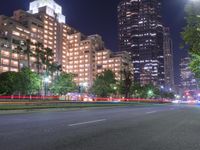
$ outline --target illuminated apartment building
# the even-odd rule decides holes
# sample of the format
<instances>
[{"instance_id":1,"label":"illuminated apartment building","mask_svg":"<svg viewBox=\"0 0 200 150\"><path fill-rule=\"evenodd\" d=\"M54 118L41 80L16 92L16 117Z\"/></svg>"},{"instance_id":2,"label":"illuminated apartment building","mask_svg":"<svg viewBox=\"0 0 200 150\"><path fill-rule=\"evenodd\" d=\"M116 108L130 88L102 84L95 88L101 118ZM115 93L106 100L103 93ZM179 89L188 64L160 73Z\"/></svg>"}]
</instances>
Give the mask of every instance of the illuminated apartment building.
<instances>
[{"instance_id":1,"label":"illuminated apartment building","mask_svg":"<svg viewBox=\"0 0 200 150\"><path fill-rule=\"evenodd\" d=\"M73 73L75 76L75 82L79 85L84 85L91 86L97 74L102 72L107 69L111 69L116 75L117 80L121 78L119 73L123 68L127 68L130 60L129 58L129 54L125 52L113 53L105 48L104 43L100 35L96 35L86 36L76 30L65 23L65 17L62 13L62 7L57 4L54 0L36 0L32 2L31 1L29 11L18 10L14 12L13 16L9 17L2 15L0 17L0 52L1 50L0 59L0 72L11 71L19 71L17 69L27 65L27 58L23 55L19 55L15 53L15 49L19 46L25 46L24 44L27 39L30 39L33 44L38 42L43 44L45 48L48 47L54 51L54 61L62 65L62 71L69 73ZM36 71L35 58L31 57L31 61L30 63L31 69ZM34 53L35 46L34 44L30 46Z\"/></svg>"},{"instance_id":2,"label":"illuminated apartment building","mask_svg":"<svg viewBox=\"0 0 200 150\"><path fill-rule=\"evenodd\" d=\"M43 39L42 34L43 36L42 26L42 22L30 15L29 14L29 19L25 20L18 20L18 13L22 12L26 13L24 11L20 10L14 12L14 16L12 17L8 17L1 15L0 18L0 27L1 31L0 35L1 43L1 53L0 57L1 61L1 70L2 72L9 71L18 71L18 65L19 61L17 60L20 60L20 65L21 67L25 65L27 65L27 59L25 56L19 55L14 52L18 45L19 46L25 46L24 44L27 39L29 39L33 42L41 42L42 44ZM31 57L30 62L31 60L31 66L34 70L33 62L35 61L35 58ZM32 29L36 29L36 31L32 31ZM35 48L31 45L31 49Z\"/></svg>"},{"instance_id":3,"label":"illuminated apartment building","mask_svg":"<svg viewBox=\"0 0 200 150\"><path fill-rule=\"evenodd\" d=\"M83 84L87 84L87 86L91 86L95 76L95 49L93 43L92 45L92 40L85 36L79 32L79 33L68 35L67 38L68 39L66 44L67 46L67 50L65 51L63 51L62 59L63 71L75 74L75 82L80 85Z\"/></svg>"},{"instance_id":4,"label":"illuminated apartment building","mask_svg":"<svg viewBox=\"0 0 200 150\"><path fill-rule=\"evenodd\" d=\"M56 3L52 0L36 0L30 3L30 7L28 12L21 10L15 11L12 17L8 17L1 15L0 18L0 29L2 30L1 35L1 39L7 39L7 47L2 47L10 57L6 59L11 59L15 49L20 45L21 46L29 38L33 44L38 42L43 44L45 48L49 48L53 50L55 54L54 57L54 61L60 64L62 63L62 56L63 44L66 44L62 40L63 36L67 37L68 30L73 28L68 27L64 24L65 22L65 16L62 15L62 8ZM11 71L18 71L18 68L12 68L8 62L8 66L3 66L2 71L10 70ZM28 65L27 64L25 56L20 56L21 62L20 66ZM31 58L31 67L34 68L34 58ZM8 61L3 58L2 59L3 63ZM32 45L31 48L34 49L34 45ZM2 53L6 53L3 50Z\"/></svg>"}]
</instances>

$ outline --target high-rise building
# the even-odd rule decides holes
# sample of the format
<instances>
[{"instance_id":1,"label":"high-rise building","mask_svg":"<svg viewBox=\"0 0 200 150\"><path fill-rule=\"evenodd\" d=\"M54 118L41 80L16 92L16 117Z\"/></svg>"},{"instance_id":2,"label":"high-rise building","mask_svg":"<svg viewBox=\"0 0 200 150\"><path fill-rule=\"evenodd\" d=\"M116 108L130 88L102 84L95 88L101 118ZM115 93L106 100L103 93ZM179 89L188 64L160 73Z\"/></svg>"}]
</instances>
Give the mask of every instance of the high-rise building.
<instances>
[{"instance_id":1,"label":"high-rise building","mask_svg":"<svg viewBox=\"0 0 200 150\"><path fill-rule=\"evenodd\" d=\"M167 27L165 27L164 30L163 42L164 56L164 61L165 77L165 86L168 88L172 88L173 90L174 86L174 75L173 58L173 44L170 33L170 29Z\"/></svg>"},{"instance_id":2,"label":"high-rise building","mask_svg":"<svg viewBox=\"0 0 200 150\"><path fill-rule=\"evenodd\" d=\"M181 59L180 68L181 76L180 74L181 78L181 85L180 85L182 89L182 90L186 91L184 90L196 90L198 88L198 84L196 78L195 80L194 72L193 74L189 67L190 59L189 57L186 57Z\"/></svg>"},{"instance_id":3,"label":"high-rise building","mask_svg":"<svg viewBox=\"0 0 200 150\"><path fill-rule=\"evenodd\" d=\"M119 80L121 79L120 72L121 71L125 68L131 68L132 63L130 57L127 52L113 53L104 46L104 43L101 36L97 35L85 36L79 32L74 34L68 35L68 42L67 44L66 55L63 55L63 61L64 61L63 65L67 67L62 71L64 71L70 73L76 74L75 81L77 84L91 86L97 74L102 73L103 71L108 69L113 71L116 75L116 79Z\"/></svg>"},{"instance_id":4,"label":"high-rise building","mask_svg":"<svg viewBox=\"0 0 200 150\"><path fill-rule=\"evenodd\" d=\"M116 75L116 79L121 79L119 74L122 69L127 68L132 65L131 60L126 52L113 53L105 47L104 43L101 36L95 35L87 36L76 30L65 23L65 17L62 13L62 7L57 4L54 0L36 0L30 3L30 7L28 11L19 10L15 11L12 17L8 17L3 15L0 16L0 72L11 71L18 71L22 67L27 65L27 59L26 55L21 54L17 54L15 50L16 50L18 46L24 46L21 48L24 48L26 40L29 39L32 43L30 47L33 52L36 47L35 44L39 42L43 44L45 48L49 48L53 50L54 54L54 61L61 65L64 72L71 73L75 74L75 82L79 85L85 84L83 85L91 86L97 74L102 72L107 69L112 70ZM37 67L35 61L37 59L31 56L30 61L30 68L35 72ZM44 66L41 66L40 71L42 74Z\"/></svg>"},{"instance_id":5,"label":"high-rise building","mask_svg":"<svg viewBox=\"0 0 200 150\"><path fill-rule=\"evenodd\" d=\"M135 82L140 82L141 84L145 84L152 83L156 85L163 85L165 80L164 65L163 39L163 26L161 22L161 17L160 12L161 8L161 4L160 0L121 0L118 6L119 38L119 49L122 51L126 50L130 53L134 66L134 76Z\"/></svg>"}]
</instances>

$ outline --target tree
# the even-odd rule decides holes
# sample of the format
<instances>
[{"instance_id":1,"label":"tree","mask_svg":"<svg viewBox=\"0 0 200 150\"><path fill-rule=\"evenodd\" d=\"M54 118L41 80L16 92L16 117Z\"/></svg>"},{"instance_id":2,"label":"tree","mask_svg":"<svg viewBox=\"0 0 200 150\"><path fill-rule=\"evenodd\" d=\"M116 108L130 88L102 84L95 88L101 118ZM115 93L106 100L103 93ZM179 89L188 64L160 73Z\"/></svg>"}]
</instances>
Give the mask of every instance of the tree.
<instances>
[{"instance_id":1,"label":"tree","mask_svg":"<svg viewBox=\"0 0 200 150\"><path fill-rule=\"evenodd\" d=\"M51 73L52 75L55 71L56 72L56 76L58 76L59 72L62 72L62 66L59 64L55 62L53 62L50 67L49 70Z\"/></svg>"},{"instance_id":2,"label":"tree","mask_svg":"<svg viewBox=\"0 0 200 150\"><path fill-rule=\"evenodd\" d=\"M48 48L45 48L44 51L41 56L42 63L46 66L46 73L48 74L53 62L53 58L54 54L52 49Z\"/></svg>"},{"instance_id":3,"label":"tree","mask_svg":"<svg viewBox=\"0 0 200 150\"><path fill-rule=\"evenodd\" d=\"M130 70L124 69L121 71L122 78L119 84L119 93L126 96L124 97L126 98L130 97L131 87L133 83L133 74Z\"/></svg>"},{"instance_id":4,"label":"tree","mask_svg":"<svg viewBox=\"0 0 200 150\"><path fill-rule=\"evenodd\" d=\"M40 69L42 66L42 62L44 62L44 60L40 60L44 57L42 57L43 53L43 44L38 42L36 44L35 42L36 49L35 47L35 51L33 55L36 59L36 61L34 62L36 65L38 75L39 73L40 75Z\"/></svg>"},{"instance_id":5,"label":"tree","mask_svg":"<svg viewBox=\"0 0 200 150\"><path fill-rule=\"evenodd\" d=\"M19 73L15 72L3 72L5 73L1 73L0 76L0 95L11 95L15 93L18 89L19 81Z\"/></svg>"},{"instance_id":6,"label":"tree","mask_svg":"<svg viewBox=\"0 0 200 150\"><path fill-rule=\"evenodd\" d=\"M186 22L187 24L182 33L182 36L184 41L183 46L185 46L188 48L189 48L190 55L192 56L190 67L193 72L194 70L194 72L199 79L200 77L199 71L200 61L199 62L200 54L200 2L198 1L194 1L196 2L192 2L188 3L188 4L185 9L186 13Z\"/></svg>"},{"instance_id":7,"label":"tree","mask_svg":"<svg viewBox=\"0 0 200 150\"><path fill-rule=\"evenodd\" d=\"M19 74L19 81L20 79L19 86L19 92L23 95L30 95L37 94L39 90L40 90L42 85L41 83L42 83L40 75L36 74L38 73L33 72L28 68L22 68L21 72Z\"/></svg>"},{"instance_id":8,"label":"tree","mask_svg":"<svg viewBox=\"0 0 200 150\"><path fill-rule=\"evenodd\" d=\"M200 55L196 54L191 54L191 58L190 67L192 72L194 72L195 76L198 78L200 78Z\"/></svg>"},{"instance_id":9,"label":"tree","mask_svg":"<svg viewBox=\"0 0 200 150\"><path fill-rule=\"evenodd\" d=\"M96 95L102 97L106 97L110 96L116 92L115 88L116 86L116 82L114 73L110 70L106 70L101 74L97 75L96 80L95 80L93 85L91 89L91 92Z\"/></svg>"},{"instance_id":10,"label":"tree","mask_svg":"<svg viewBox=\"0 0 200 150\"><path fill-rule=\"evenodd\" d=\"M27 65L28 63L27 67L30 68L30 57L33 55L31 47L32 42L28 39L27 39L24 44L25 46L25 50L24 48L23 54L26 55L27 59Z\"/></svg>"},{"instance_id":11,"label":"tree","mask_svg":"<svg viewBox=\"0 0 200 150\"><path fill-rule=\"evenodd\" d=\"M72 74L62 73L61 72L60 76L57 77L50 86L50 88L49 88L52 93L56 95L64 95L70 92L72 92L76 90L76 85L74 81L73 82L73 78L74 76Z\"/></svg>"},{"instance_id":12,"label":"tree","mask_svg":"<svg viewBox=\"0 0 200 150\"><path fill-rule=\"evenodd\" d=\"M142 98L156 98L160 97L160 92L159 88L158 88L152 84L148 84L144 86L143 85L143 89L141 94L142 96Z\"/></svg>"},{"instance_id":13,"label":"tree","mask_svg":"<svg viewBox=\"0 0 200 150\"><path fill-rule=\"evenodd\" d=\"M143 87L138 83L134 83L136 84L132 84L131 89L131 93L134 98L142 98L143 96L142 95L143 91Z\"/></svg>"}]
</instances>

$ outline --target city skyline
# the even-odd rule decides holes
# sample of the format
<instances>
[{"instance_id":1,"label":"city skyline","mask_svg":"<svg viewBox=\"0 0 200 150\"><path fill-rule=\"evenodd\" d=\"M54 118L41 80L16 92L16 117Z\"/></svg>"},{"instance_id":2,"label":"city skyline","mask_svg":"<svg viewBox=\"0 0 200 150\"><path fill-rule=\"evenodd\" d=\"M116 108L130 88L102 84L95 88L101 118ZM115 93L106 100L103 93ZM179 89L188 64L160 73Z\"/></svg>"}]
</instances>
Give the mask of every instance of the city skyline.
<instances>
[{"instance_id":1,"label":"city skyline","mask_svg":"<svg viewBox=\"0 0 200 150\"><path fill-rule=\"evenodd\" d=\"M78 0L72 1L68 1L56 0L57 3L63 5L63 13L66 17L66 22L72 26L76 28L82 32L87 35L96 33L100 34L105 42L107 47L114 51L118 51L117 32L117 7L119 0L108 1L106 6L104 5L105 1L98 1L87 0L83 2ZM174 48L175 58L177 58L174 63L175 67L175 80L177 84L179 76L179 69L178 64L180 63L181 55L182 57L186 56L186 51L180 50L179 46L181 39L179 33L184 24L184 7L186 0L170 0L167 2L163 1L163 5L162 9L163 19L165 25L170 27L171 32L174 44ZM28 2L24 0L19 0L18 2L14 2L10 0L6 0L2 6L12 3L10 6L10 9L3 9L6 7L0 7L0 14L11 15L13 10L15 10L19 8L27 10L28 8ZM173 11L168 11L170 7ZM176 26L172 27L176 22ZM101 9L105 10L100 12ZM83 21L83 19L86 20L87 21Z\"/></svg>"}]
</instances>

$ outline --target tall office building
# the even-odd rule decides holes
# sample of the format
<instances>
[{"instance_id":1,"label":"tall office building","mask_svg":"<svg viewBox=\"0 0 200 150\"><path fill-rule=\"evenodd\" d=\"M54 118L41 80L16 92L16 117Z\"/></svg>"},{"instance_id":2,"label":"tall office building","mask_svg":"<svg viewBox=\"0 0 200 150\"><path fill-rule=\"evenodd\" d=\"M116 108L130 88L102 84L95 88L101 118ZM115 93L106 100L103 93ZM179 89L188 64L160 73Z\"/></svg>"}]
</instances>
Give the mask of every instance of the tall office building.
<instances>
[{"instance_id":1,"label":"tall office building","mask_svg":"<svg viewBox=\"0 0 200 150\"><path fill-rule=\"evenodd\" d=\"M163 41L164 57L164 61L165 77L165 85L167 88L171 88L174 89L174 75L173 58L173 44L170 33L170 29L167 27L165 27L163 31L164 35Z\"/></svg>"},{"instance_id":2,"label":"tall office building","mask_svg":"<svg viewBox=\"0 0 200 150\"><path fill-rule=\"evenodd\" d=\"M182 90L186 91L184 90L196 90L198 88L198 84L196 79L195 78L194 72L193 74L191 70L189 67L190 59L189 57L184 57L186 58L182 58L181 61L180 65L181 79L181 85L180 85L182 89Z\"/></svg>"},{"instance_id":3,"label":"tall office building","mask_svg":"<svg viewBox=\"0 0 200 150\"><path fill-rule=\"evenodd\" d=\"M123 69L128 68L132 65L129 56L126 52L113 53L105 47L101 36L95 35L87 36L76 30L65 23L65 17L62 13L62 7L57 4L54 0L36 0L30 3L30 7L28 11L18 10L14 11L13 17L8 17L0 14L0 72L11 71L19 71L20 67L27 66L27 57L22 54L17 54L15 51L18 46L24 46L21 48L26 48L24 44L28 38L32 42L31 49L34 53L35 47L36 49L35 43L39 42L43 44L45 48L49 48L53 50L54 54L54 62L58 63L62 66L62 70L68 73L72 73L76 75L74 81L79 85L83 85L92 86L94 80L97 74L102 72L107 69L111 70L116 74L116 79L121 80L119 72ZM33 71L36 71L36 58L32 57L30 59L30 66ZM46 66L40 66L40 73L44 73L42 69Z\"/></svg>"},{"instance_id":4,"label":"tall office building","mask_svg":"<svg viewBox=\"0 0 200 150\"><path fill-rule=\"evenodd\" d=\"M161 17L160 12L161 8L161 4L160 0L122 0L118 6L119 38L119 48L121 51L125 50L129 52L132 57L132 59L134 66L134 76L135 82L140 82L141 84L145 84L152 83L156 85L163 85L165 80L164 65L163 39L163 26L161 22Z\"/></svg>"}]
</instances>

